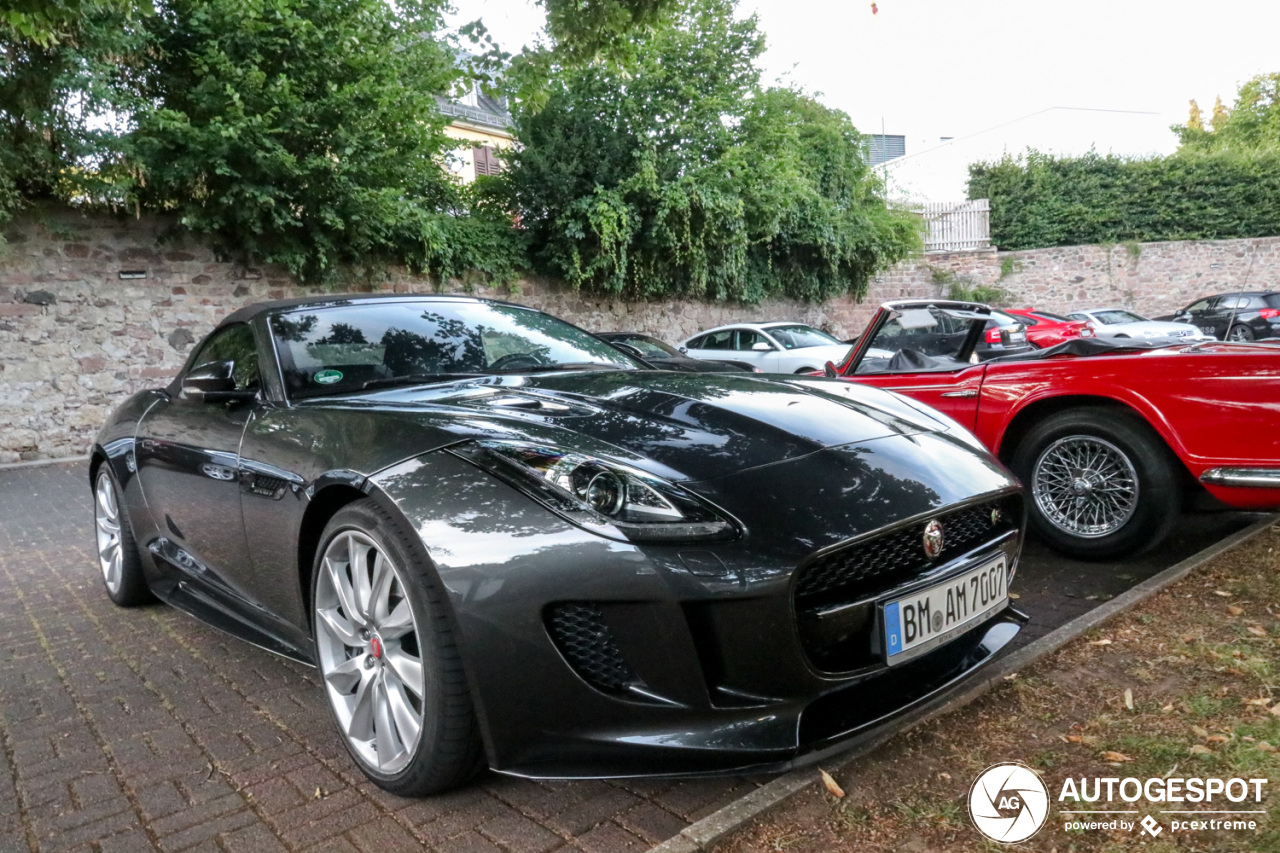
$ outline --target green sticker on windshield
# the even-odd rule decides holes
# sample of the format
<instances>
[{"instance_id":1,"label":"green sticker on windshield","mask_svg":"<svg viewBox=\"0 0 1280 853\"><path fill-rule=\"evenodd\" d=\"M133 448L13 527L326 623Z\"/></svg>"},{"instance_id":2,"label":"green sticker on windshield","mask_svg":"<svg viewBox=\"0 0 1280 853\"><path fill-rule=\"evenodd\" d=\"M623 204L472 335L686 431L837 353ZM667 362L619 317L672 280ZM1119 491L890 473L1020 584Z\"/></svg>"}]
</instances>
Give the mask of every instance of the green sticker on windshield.
<instances>
[{"instance_id":1,"label":"green sticker on windshield","mask_svg":"<svg viewBox=\"0 0 1280 853\"><path fill-rule=\"evenodd\" d=\"M339 382L343 379L343 374L339 370L327 369L316 372L313 376L313 381L320 384L331 384Z\"/></svg>"}]
</instances>

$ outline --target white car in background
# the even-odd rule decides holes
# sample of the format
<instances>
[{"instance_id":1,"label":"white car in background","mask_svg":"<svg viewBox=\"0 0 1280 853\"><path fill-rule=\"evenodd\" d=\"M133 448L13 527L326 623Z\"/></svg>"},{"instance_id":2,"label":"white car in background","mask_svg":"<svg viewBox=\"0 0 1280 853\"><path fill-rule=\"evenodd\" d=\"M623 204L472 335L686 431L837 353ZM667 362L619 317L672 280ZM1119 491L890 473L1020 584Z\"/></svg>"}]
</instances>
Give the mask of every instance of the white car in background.
<instances>
[{"instance_id":1,"label":"white car in background","mask_svg":"<svg viewBox=\"0 0 1280 853\"><path fill-rule=\"evenodd\" d=\"M1190 343L1216 340L1213 336L1205 334L1195 327L1185 323L1181 323L1151 320L1121 308L1105 308L1072 312L1067 315L1070 319L1091 323L1099 338L1114 340L1132 339L1156 343Z\"/></svg>"},{"instance_id":2,"label":"white car in background","mask_svg":"<svg viewBox=\"0 0 1280 853\"><path fill-rule=\"evenodd\" d=\"M727 358L751 363L767 373L802 373L822 370L828 361L840 364L852 348L828 334L804 324L791 322L772 322L757 324L743 323L723 326L701 332L684 341L678 349L691 358L723 360Z\"/></svg>"}]
</instances>

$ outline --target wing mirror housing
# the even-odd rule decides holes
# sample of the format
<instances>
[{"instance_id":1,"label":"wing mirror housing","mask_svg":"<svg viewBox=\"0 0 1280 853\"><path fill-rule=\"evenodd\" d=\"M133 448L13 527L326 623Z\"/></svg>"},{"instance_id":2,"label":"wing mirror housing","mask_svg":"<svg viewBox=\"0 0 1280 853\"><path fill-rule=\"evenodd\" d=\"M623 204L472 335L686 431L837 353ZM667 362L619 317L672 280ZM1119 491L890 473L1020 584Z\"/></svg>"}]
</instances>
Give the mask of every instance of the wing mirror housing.
<instances>
[{"instance_id":1,"label":"wing mirror housing","mask_svg":"<svg viewBox=\"0 0 1280 853\"><path fill-rule=\"evenodd\" d=\"M751 348L752 352L769 352L773 351L773 347L766 342L761 341L753 344Z\"/></svg>"},{"instance_id":2,"label":"wing mirror housing","mask_svg":"<svg viewBox=\"0 0 1280 853\"><path fill-rule=\"evenodd\" d=\"M258 397L257 389L236 389L234 377L234 360L205 364L193 369L182 380L180 393L183 398L194 401L210 403L223 402L251 402Z\"/></svg>"},{"instance_id":3,"label":"wing mirror housing","mask_svg":"<svg viewBox=\"0 0 1280 853\"><path fill-rule=\"evenodd\" d=\"M835 365L832 361L827 361L824 366L824 376L827 378L835 378L839 376L839 373Z\"/></svg>"}]
</instances>

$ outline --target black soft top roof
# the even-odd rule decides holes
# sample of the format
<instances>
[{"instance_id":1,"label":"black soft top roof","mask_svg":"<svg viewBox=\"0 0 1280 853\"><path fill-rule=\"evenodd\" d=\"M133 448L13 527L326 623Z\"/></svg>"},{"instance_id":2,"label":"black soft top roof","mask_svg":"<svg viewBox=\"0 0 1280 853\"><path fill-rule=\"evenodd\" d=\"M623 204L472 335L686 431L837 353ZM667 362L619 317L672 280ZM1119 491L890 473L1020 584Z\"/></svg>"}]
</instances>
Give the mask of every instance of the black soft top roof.
<instances>
[{"instance_id":1,"label":"black soft top roof","mask_svg":"<svg viewBox=\"0 0 1280 853\"><path fill-rule=\"evenodd\" d=\"M1147 350L1171 345L1166 342L1157 343L1130 339L1122 343L1099 339L1077 338L1052 347L996 357L988 360L988 363L1033 360L1040 360L1060 355L1081 356L1112 355Z\"/></svg>"}]
</instances>

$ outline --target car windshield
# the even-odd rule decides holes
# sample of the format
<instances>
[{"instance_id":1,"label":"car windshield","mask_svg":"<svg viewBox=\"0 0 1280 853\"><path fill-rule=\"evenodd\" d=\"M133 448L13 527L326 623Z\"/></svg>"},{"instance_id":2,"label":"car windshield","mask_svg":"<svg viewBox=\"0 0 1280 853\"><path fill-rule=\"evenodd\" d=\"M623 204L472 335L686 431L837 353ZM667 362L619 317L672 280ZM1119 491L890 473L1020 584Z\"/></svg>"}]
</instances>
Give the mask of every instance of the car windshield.
<instances>
[{"instance_id":1,"label":"car windshield","mask_svg":"<svg viewBox=\"0 0 1280 853\"><path fill-rule=\"evenodd\" d=\"M1110 325L1130 323L1147 322L1145 318L1127 311L1117 310L1106 310L1093 313L1093 317L1105 325Z\"/></svg>"},{"instance_id":2,"label":"car windshield","mask_svg":"<svg viewBox=\"0 0 1280 853\"><path fill-rule=\"evenodd\" d=\"M787 350L818 346L840 345L840 341L828 334L803 324L794 324L782 326L772 326L766 328L767 333Z\"/></svg>"},{"instance_id":3,"label":"car windshield","mask_svg":"<svg viewBox=\"0 0 1280 853\"><path fill-rule=\"evenodd\" d=\"M359 303L323 308L307 308L271 316L270 323L288 393L294 397L309 397L396 384L469 375L579 368L639 368L638 364L619 350L563 321L532 309L481 302L417 300Z\"/></svg>"},{"instance_id":4,"label":"car windshield","mask_svg":"<svg viewBox=\"0 0 1280 853\"><path fill-rule=\"evenodd\" d=\"M645 358L678 358L682 355L674 348L658 340L648 336L640 335L617 336L611 335L607 339L613 342L626 344L638 349Z\"/></svg>"},{"instance_id":5,"label":"car windshield","mask_svg":"<svg viewBox=\"0 0 1280 853\"><path fill-rule=\"evenodd\" d=\"M857 369L857 373L890 373L940 370L958 370L971 364L959 357L974 322L988 323L987 315L930 306L896 310L878 329Z\"/></svg>"}]
</instances>

